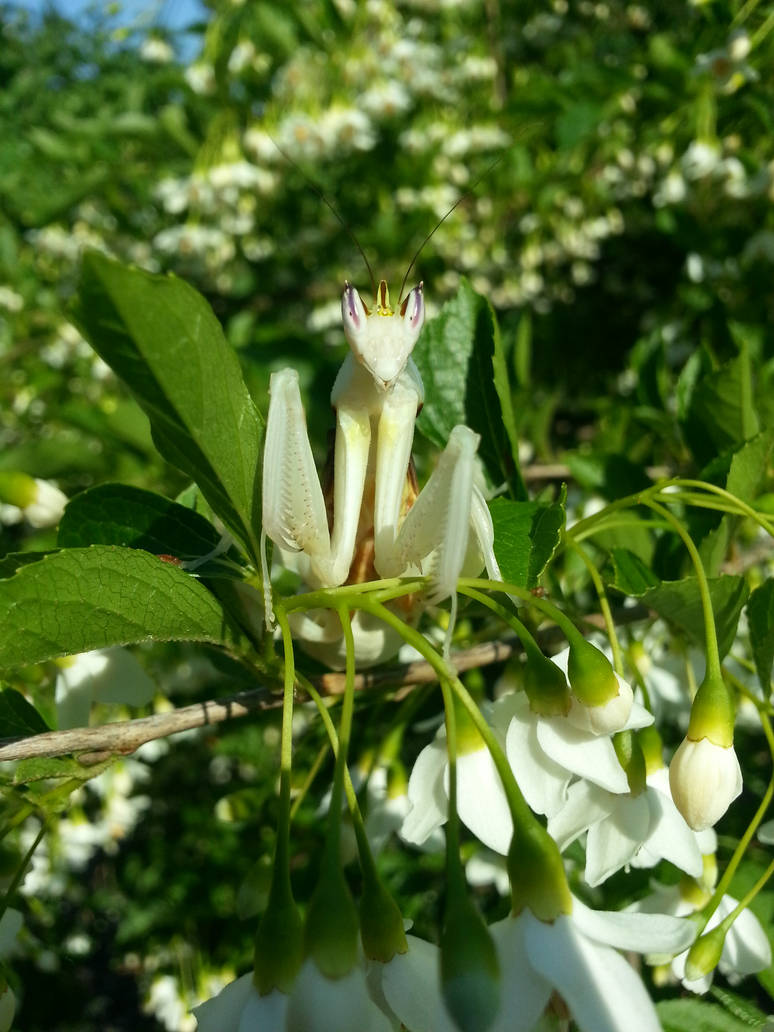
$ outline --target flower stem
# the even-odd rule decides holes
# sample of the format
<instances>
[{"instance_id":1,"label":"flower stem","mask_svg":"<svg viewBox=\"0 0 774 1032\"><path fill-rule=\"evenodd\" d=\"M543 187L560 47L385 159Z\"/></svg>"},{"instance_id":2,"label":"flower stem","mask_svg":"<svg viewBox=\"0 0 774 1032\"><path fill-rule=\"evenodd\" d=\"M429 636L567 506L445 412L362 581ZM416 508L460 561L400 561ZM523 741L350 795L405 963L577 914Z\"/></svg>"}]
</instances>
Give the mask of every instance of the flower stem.
<instances>
[{"instance_id":1,"label":"flower stem","mask_svg":"<svg viewBox=\"0 0 774 1032\"><path fill-rule=\"evenodd\" d=\"M666 520L682 540L688 552L695 570L701 601L704 619L705 641L707 657L707 680L722 680L715 621L709 585L703 563L693 540L677 518L665 507L649 499L642 502Z\"/></svg>"}]
</instances>

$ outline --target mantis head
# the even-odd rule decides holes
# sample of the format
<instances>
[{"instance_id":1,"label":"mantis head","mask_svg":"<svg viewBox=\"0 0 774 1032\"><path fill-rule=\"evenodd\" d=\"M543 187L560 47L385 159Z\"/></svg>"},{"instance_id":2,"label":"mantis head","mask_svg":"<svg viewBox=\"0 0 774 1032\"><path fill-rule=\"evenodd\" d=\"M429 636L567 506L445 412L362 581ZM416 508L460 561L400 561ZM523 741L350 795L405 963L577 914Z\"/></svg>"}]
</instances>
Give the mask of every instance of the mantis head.
<instances>
[{"instance_id":1,"label":"mantis head","mask_svg":"<svg viewBox=\"0 0 774 1032\"><path fill-rule=\"evenodd\" d=\"M382 280L378 285L375 308L369 311L356 289L347 282L342 299L342 314L345 336L356 360L369 371L378 387L386 391L391 388L405 367L422 329L425 313L422 283L413 288L395 312L390 306L386 281Z\"/></svg>"}]
</instances>

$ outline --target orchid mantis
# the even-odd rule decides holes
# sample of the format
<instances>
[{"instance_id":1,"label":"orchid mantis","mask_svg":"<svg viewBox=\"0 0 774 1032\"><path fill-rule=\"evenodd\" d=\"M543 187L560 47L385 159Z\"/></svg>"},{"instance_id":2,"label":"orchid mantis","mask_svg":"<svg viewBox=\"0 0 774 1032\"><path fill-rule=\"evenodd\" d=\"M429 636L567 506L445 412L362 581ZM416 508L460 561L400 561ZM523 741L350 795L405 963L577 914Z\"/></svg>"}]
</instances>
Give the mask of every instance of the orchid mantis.
<instances>
[{"instance_id":1,"label":"orchid mantis","mask_svg":"<svg viewBox=\"0 0 774 1032\"><path fill-rule=\"evenodd\" d=\"M422 283L413 288L395 311L390 305L387 283L380 281L373 309L367 308L356 289L347 282L342 299L343 327L350 349L334 383L331 399L336 415L332 486L322 489L315 467L295 370L285 369L272 374L263 466L263 532L280 550L285 564L295 568L309 589L321 589L383 578L423 575L429 582L421 601L429 606L451 597L452 612L446 643L447 654L456 613L456 582L461 575L478 575L485 564L491 576L500 578L493 552L493 525L483 496L475 482L478 435L463 424L455 427L426 486L418 492L411 454L415 421L424 399L423 383L411 355L426 318ZM294 630L306 650L334 666L343 663L340 624L334 610L294 614ZM398 650L396 635L364 613L355 614L357 661L362 665L376 664ZM269 585L268 568L264 568L264 584ZM271 614L271 597L267 594L267 614Z\"/></svg>"}]
</instances>

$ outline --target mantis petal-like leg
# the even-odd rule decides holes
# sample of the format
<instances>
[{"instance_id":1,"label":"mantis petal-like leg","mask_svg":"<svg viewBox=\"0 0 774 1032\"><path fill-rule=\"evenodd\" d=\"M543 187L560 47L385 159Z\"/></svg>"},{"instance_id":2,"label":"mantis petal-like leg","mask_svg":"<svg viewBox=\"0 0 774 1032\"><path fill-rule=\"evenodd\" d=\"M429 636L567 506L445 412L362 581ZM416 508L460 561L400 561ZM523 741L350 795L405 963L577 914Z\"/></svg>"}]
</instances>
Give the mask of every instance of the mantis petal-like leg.
<instances>
[{"instance_id":1,"label":"mantis petal-like leg","mask_svg":"<svg viewBox=\"0 0 774 1032\"><path fill-rule=\"evenodd\" d=\"M334 489L333 528L329 557L313 558L311 569L320 586L325 587L340 585L347 579L353 557L366 477L371 437L370 421L367 411L340 405L337 411L337 421L334 466Z\"/></svg>"},{"instance_id":2,"label":"mantis petal-like leg","mask_svg":"<svg viewBox=\"0 0 774 1032\"><path fill-rule=\"evenodd\" d=\"M417 394L409 389L398 394L394 393L385 401L378 423L376 457L374 510L374 563L377 570L387 576L386 569L392 566L391 559L398 533L398 526L411 453L418 400Z\"/></svg>"},{"instance_id":3,"label":"mantis petal-like leg","mask_svg":"<svg viewBox=\"0 0 774 1032\"><path fill-rule=\"evenodd\" d=\"M330 541L325 503L308 437L305 416L300 396L297 371L285 369L272 374L270 385L270 402L266 431L264 455L262 513L263 531L277 545L291 551L303 551L312 558L327 558L330 553Z\"/></svg>"}]
</instances>

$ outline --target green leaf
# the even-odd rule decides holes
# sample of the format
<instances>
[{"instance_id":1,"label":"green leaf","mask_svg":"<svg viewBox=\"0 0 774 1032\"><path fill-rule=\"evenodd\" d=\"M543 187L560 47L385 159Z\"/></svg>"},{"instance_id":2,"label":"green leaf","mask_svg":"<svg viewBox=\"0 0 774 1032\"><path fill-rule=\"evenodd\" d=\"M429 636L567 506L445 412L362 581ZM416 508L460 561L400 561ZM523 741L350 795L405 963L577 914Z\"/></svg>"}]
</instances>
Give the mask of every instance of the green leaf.
<instances>
[{"instance_id":1,"label":"green leaf","mask_svg":"<svg viewBox=\"0 0 774 1032\"><path fill-rule=\"evenodd\" d=\"M209 305L192 287L172 276L157 276L123 265L95 252L84 255L78 293L72 308L73 319L96 350L126 382L151 421L154 440L163 457L195 479L214 510L254 556L258 553L257 531L260 521L259 479L262 420L247 391L237 359Z\"/></svg>"},{"instance_id":2,"label":"green leaf","mask_svg":"<svg viewBox=\"0 0 774 1032\"><path fill-rule=\"evenodd\" d=\"M766 1023L767 1017L757 1006L740 995L718 985L713 985L710 990L711 994L715 997L727 1012L747 1024L749 1028L759 1028Z\"/></svg>"},{"instance_id":3,"label":"green leaf","mask_svg":"<svg viewBox=\"0 0 774 1032\"><path fill-rule=\"evenodd\" d=\"M494 549L504 580L526 588L536 587L541 575L554 554L559 542L566 515L563 500L546 505L535 502L512 501L507 499L496 498L489 505L494 527Z\"/></svg>"},{"instance_id":4,"label":"green leaf","mask_svg":"<svg viewBox=\"0 0 774 1032\"><path fill-rule=\"evenodd\" d=\"M13 577L0 581L0 624L4 630L0 643L0 668L30 664L61 656L111 646L148 641L189 640L235 646L239 635L215 597L193 576L141 550L96 545L88 548L66 550L45 556L41 561L21 567Z\"/></svg>"},{"instance_id":5,"label":"green leaf","mask_svg":"<svg viewBox=\"0 0 774 1032\"><path fill-rule=\"evenodd\" d=\"M192 510L152 492L121 484L105 484L83 492L69 501L59 526L58 545L69 548L87 546L92 544L115 545L145 550L157 555L168 554L183 559L192 559L206 554L218 545L221 536L208 520Z\"/></svg>"},{"instance_id":6,"label":"green leaf","mask_svg":"<svg viewBox=\"0 0 774 1032\"><path fill-rule=\"evenodd\" d=\"M772 669L774 662L774 578L769 578L751 593L747 606L747 614L752 652L758 677L765 696L768 697L771 685Z\"/></svg>"},{"instance_id":7,"label":"green leaf","mask_svg":"<svg viewBox=\"0 0 774 1032\"><path fill-rule=\"evenodd\" d=\"M659 1002L656 1007L664 1032L749 1032L751 1025L734 1017L721 1006L696 999L680 999Z\"/></svg>"},{"instance_id":8,"label":"green leaf","mask_svg":"<svg viewBox=\"0 0 774 1032\"><path fill-rule=\"evenodd\" d=\"M49 727L35 708L17 691L11 688L3 688L0 692L0 738L11 738L24 737L48 731Z\"/></svg>"},{"instance_id":9,"label":"green leaf","mask_svg":"<svg viewBox=\"0 0 774 1032\"><path fill-rule=\"evenodd\" d=\"M705 647L703 611L696 577L690 577L676 581L665 581L644 593L642 597L643 602L672 624L683 631L701 647ZM727 654L734 640L740 614L749 594L749 588L744 577L725 575L708 580L713 609L719 649L721 659Z\"/></svg>"},{"instance_id":10,"label":"green leaf","mask_svg":"<svg viewBox=\"0 0 774 1032\"><path fill-rule=\"evenodd\" d=\"M759 424L753 405L749 356L745 348L738 356L716 369L692 380L696 370L695 362L691 367L691 374L686 381L686 392L683 398L683 430L690 448L702 466L718 453L734 447L758 433Z\"/></svg>"},{"instance_id":11,"label":"green leaf","mask_svg":"<svg viewBox=\"0 0 774 1032\"><path fill-rule=\"evenodd\" d=\"M610 554L612 571L607 580L609 586L628 596L639 597L660 583L659 579L637 554L625 548L613 548Z\"/></svg>"},{"instance_id":12,"label":"green leaf","mask_svg":"<svg viewBox=\"0 0 774 1032\"><path fill-rule=\"evenodd\" d=\"M511 497L520 500L527 499L527 494L518 465L518 445L502 342L493 311L487 300L475 292L467 281L463 280L456 297L444 305L438 317L426 326L413 355L425 385L425 403L417 422L418 429L439 449L444 449L454 425L465 424L481 435L479 454L492 484L506 483Z\"/></svg>"}]
</instances>

